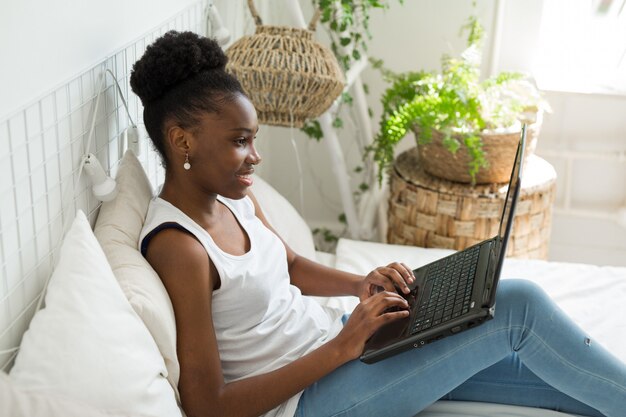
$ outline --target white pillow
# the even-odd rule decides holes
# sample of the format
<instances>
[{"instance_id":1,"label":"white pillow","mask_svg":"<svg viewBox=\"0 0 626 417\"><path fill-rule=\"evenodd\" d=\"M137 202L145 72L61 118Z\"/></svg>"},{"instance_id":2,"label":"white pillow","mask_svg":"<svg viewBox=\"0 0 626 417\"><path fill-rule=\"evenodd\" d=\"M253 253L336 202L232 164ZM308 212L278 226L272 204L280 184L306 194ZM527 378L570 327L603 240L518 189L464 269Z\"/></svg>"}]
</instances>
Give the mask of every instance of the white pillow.
<instances>
[{"instance_id":1,"label":"white pillow","mask_svg":"<svg viewBox=\"0 0 626 417\"><path fill-rule=\"evenodd\" d=\"M116 178L118 186L118 195L113 201L102 203L96 223L94 232L104 251L116 277L130 304L141 318L153 337L165 361L168 373L168 380L175 391L176 397L179 402L178 384L180 372L176 349L176 335L175 320L172 305L166 290L157 274L137 249L139 237L153 192L152 187L140 162L132 152L127 151L122 159ZM268 220L290 247L300 254L315 260L315 249L310 230L304 221L287 200L268 184L257 176L254 183L253 192Z\"/></svg>"},{"instance_id":2,"label":"white pillow","mask_svg":"<svg viewBox=\"0 0 626 417\"><path fill-rule=\"evenodd\" d=\"M294 207L290 204L288 200L279 193L270 185L260 177L255 176L252 188L252 192L256 198L265 216L270 224L287 244L292 249L300 255L312 260L316 259L315 247L311 231L306 223Z\"/></svg>"},{"instance_id":3,"label":"white pillow","mask_svg":"<svg viewBox=\"0 0 626 417\"><path fill-rule=\"evenodd\" d=\"M153 196L152 187L140 162L131 151L127 151L121 161L116 178L118 186L118 196L113 200L102 204L95 226L94 232L104 251L115 276L132 307L143 321L156 343L164 359L167 370L167 377L178 398L179 365L176 350L176 332L173 308L166 290L157 274L137 249L139 236L144 223L149 203Z\"/></svg>"},{"instance_id":4,"label":"white pillow","mask_svg":"<svg viewBox=\"0 0 626 417\"><path fill-rule=\"evenodd\" d=\"M360 241L342 238L338 242L336 250L336 261L335 265L337 269L359 274L367 274L376 267L386 265L392 262L402 262L411 268L416 268L451 254L456 251L446 249L424 248L406 245L386 244L375 242Z\"/></svg>"},{"instance_id":5,"label":"white pillow","mask_svg":"<svg viewBox=\"0 0 626 417\"><path fill-rule=\"evenodd\" d=\"M126 417L130 417L130 414L113 413L101 410L78 401L73 400L61 395L42 392L37 390L19 389L12 384L8 376L0 371L0 415L10 417Z\"/></svg>"},{"instance_id":6,"label":"white pillow","mask_svg":"<svg viewBox=\"0 0 626 417\"><path fill-rule=\"evenodd\" d=\"M164 362L152 337L130 305L121 290L84 214L79 211L62 244L59 260L50 280L45 298L45 308L37 312L23 337L18 355L10 375L17 387L61 394L104 410L159 417L181 416L173 391L165 378L166 370Z\"/></svg>"}]
</instances>

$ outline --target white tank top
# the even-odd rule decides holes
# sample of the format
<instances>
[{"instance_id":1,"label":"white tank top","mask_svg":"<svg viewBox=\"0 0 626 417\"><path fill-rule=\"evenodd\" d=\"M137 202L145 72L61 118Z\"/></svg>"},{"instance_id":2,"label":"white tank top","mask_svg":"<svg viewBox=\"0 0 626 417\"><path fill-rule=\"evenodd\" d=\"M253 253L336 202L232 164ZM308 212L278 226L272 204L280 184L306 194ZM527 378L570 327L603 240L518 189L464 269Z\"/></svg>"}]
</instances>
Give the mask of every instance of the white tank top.
<instances>
[{"instance_id":1,"label":"white tank top","mask_svg":"<svg viewBox=\"0 0 626 417\"><path fill-rule=\"evenodd\" d=\"M243 255L237 256L226 253L219 248L208 233L180 210L165 200L158 198L151 201L140 239L140 248L144 256L150 238L159 231L171 227L181 228L193 234L205 248L220 277L221 287L213 291L212 306L213 320L225 382L230 382L275 370L310 352L337 335L342 328L341 312L322 306L314 300L301 294L298 288L290 284L285 247L281 240L255 216L253 202L247 197L237 201L218 196L218 201L224 204L232 212L250 239L250 250ZM269 417L294 416L301 392L265 415Z\"/></svg>"}]
</instances>

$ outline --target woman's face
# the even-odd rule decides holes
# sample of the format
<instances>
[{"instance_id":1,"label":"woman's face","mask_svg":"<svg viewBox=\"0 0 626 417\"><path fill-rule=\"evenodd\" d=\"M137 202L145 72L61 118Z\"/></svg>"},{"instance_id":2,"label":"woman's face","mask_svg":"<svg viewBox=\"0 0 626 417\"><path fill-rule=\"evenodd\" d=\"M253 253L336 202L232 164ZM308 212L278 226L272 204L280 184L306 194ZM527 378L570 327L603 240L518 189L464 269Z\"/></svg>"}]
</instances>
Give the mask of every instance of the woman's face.
<instances>
[{"instance_id":1,"label":"woman's face","mask_svg":"<svg viewBox=\"0 0 626 417\"><path fill-rule=\"evenodd\" d=\"M205 113L192 133L193 141L189 151L189 160L192 168L184 173L191 175L194 182L205 192L211 194L218 194L231 199L239 199L244 197L252 183L251 175L261 159L255 147L254 141L258 128L257 116L254 107L247 97L238 94L231 100L226 101L219 113Z\"/></svg>"}]
</instances>

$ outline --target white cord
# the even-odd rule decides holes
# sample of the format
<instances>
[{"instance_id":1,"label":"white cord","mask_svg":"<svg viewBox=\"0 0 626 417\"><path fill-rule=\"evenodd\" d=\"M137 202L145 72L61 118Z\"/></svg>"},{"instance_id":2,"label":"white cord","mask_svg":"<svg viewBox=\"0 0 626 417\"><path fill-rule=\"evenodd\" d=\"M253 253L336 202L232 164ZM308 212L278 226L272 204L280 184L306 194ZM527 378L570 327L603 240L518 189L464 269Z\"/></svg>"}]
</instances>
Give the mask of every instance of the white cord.
<instances>
[{"instance_id":1,"label":"white cord","mask_svg":"<svg viewBox=\"0 0 626 417\"><path fill-rule=\"evenodd\" d=\"M84 150L83 155L89 154L90 150L94 132L97 115L100 99L106 79L106 74L109 73L114 81L120 96L120 98L126 111L131 127L136 128L136 125L132 119L130 114L129 109L117 79L111 70L106 69L102 76L98 90L95 106L92 116L91 127L88 135L87 144ZM81 163L79 175L79 181L80 179L80 174L82 174L82 168L84 164L84 159Z\"/></svg>"},{"instance_id":2,"label":"white cord","mask_svg":"<svg viewBox=\"0 0 626 417\"><path fill-rule=\"evenodd\" d=\"M109 73L113 79L115 83L120 96L120 98L126 111L130 124L132 127L136 127L136 125L133 120L131 115L126 101L122 92L121 88L117 79L113 73L110 69L106 69L106 73Z\"/></svg>"},{"instance_id":3,"label":"white cord","mask_svg":"<svg viewBox=\"0 0 626 417\"><path fill-rule=\"evenodd\" d=\"M87 140L87 144L83 150L83 155L86 155L90 150L93 137L99 104L102 90L106 79L105 72L102 76L98 89L96 97L95 107L92 116L91 125ZM77 182L81 181L80 180L84 165L84 158L83 158L79 167L79 173Z\"/></svg>"}]
</instances>

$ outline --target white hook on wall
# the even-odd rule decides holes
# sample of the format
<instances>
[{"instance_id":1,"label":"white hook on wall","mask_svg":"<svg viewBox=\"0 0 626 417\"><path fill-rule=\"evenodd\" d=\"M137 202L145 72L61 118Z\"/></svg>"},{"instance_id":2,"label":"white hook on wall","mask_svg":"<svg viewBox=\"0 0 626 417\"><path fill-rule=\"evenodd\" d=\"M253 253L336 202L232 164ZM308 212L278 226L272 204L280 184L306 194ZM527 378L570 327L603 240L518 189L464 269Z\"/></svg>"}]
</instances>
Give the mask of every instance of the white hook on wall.
<instances>
[{"instance_id":1,"label":"white hook on wall","mask_svg":"<svg viewBox=\"0 0 626 417\"><path fill-rule=\"evenodd\" d=\"M209 36L213 37L220 46L222 46L229 42L230 38L230 33L224 26L222 22L221 17L216 7L212 3L208 7L208 19L209 27L210 31L207 31Z\"/></svg>"}]
</instances>

